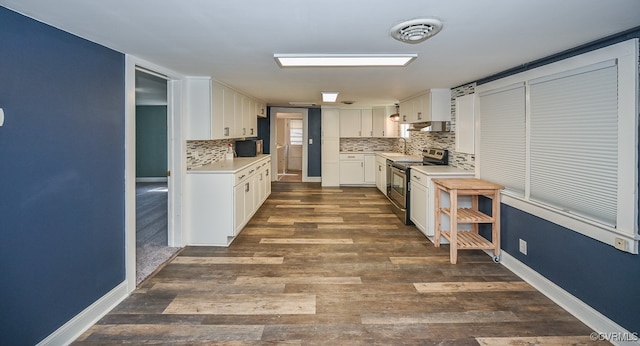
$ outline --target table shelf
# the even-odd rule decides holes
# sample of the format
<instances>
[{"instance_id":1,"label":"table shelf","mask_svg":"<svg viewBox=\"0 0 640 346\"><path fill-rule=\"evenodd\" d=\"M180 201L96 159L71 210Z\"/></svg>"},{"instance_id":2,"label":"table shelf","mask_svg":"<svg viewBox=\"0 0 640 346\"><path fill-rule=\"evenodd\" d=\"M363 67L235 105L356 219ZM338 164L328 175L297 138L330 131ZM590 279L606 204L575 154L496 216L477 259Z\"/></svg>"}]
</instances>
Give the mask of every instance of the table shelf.
<instances>
[{"instance_id":1,"label":"table shelf","mask_svg":"<svg viewBox=\"0 0 640 346\"><path fill-rule=\"evenodd\" d=\"M474 178L457 178L453 179L432 179L436 189L435 200L435 220L436 226L434 243L436 247L440 246L441 236L450 241L450 263L457 264L457 251L468 249L492 249L494 253L494 261L498 262L500 251L500 192L504 187L500 185ZM490 216L478 210L478 196L487 196L492 198L492 209ZM487 240L478 234L478 224L490 224L492 229L492 241ZM458 196L471 196L471 208L458 208ZM451 230L442 230L441 223L442 214L449 215ZM441 206L440 192L448 193L450 197L450 206ZM471 224L471 231L458 231L458 224Z\"/></svg>"}]
</instances>

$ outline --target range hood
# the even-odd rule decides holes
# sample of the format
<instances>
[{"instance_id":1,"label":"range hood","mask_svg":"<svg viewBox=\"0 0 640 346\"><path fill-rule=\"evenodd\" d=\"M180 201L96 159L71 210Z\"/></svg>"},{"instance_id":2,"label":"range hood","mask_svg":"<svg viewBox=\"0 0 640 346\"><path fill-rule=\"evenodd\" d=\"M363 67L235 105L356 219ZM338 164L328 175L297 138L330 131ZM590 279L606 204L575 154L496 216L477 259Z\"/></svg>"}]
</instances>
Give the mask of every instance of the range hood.
<instances>
[{"instance_id":1,"label":"range hood","mask_svg":"<svg viewBox=\"0 0 640 346\"><path fill-rule=\"evenodd\" d=\"M406 130L409 131L433 132L450 132L450 121L433 121L431 122L426 122L414 123L410 124L411 126Z\"/></svg>"}]
</instances>

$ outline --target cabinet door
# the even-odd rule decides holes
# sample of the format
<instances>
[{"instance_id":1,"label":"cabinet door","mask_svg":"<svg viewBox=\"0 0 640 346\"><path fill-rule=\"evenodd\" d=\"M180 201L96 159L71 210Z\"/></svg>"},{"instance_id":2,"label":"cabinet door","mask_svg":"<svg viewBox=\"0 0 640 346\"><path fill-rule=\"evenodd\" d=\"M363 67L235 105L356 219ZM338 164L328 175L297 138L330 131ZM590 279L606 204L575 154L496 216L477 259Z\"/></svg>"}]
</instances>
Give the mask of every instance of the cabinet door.
<instances>
[{"instance_id":1,"label":"cabinet door","mask_svg":"<svg viewBox=\"0 0 640 346\"><path fill-rule=\"evenodd\" d=\"M236 94L231 88L224 87L223 90L223 138L235 138L239 137L239 127L236 123Z\"/></svg>"},{"instance_id":2,"label":"cabinet door","mask_svg":"<svg viewBox=\"0 0 640 346\"><path fill-rule=\"evenodd\" d=\"M373 137L372 118L372 110L370 109L364 109L362 110L361 111L361 116L360 133L361 137Z\"/></svg>"},{"instance_id":3,"label":"cabinet door","mask_svg":"<svg viewBox=\"0 0 640 346\"><path fill-rule=\"evenodd\" d=\"M427 191L426 187L415 181L411 181L410 192L410 218L414 223L418 229L419 229L424 233L426 232L427 216ZM410 179L414 179L413 175Z\"/></svg>"},{"instance_id":4,"label":"cabinet door","mask_svg":"<svg viewBox=\"0 0 640 346\"><path fill-rule=\"evenodd\" d=\"M322 111L322 138L336 138L340 137L340 111L337 109L327 109Z\"/></svg>"},{"instance_id":5,"label":"cabinet door","mask_svg":"<svg viewBox=\"0 0 640 346\"><path fill-rule=\"evenodd\" d=\"M349 110L340 110L340 137L361 137L361 110L347 109Z\"/></svg>"},{"instance_id":6,"label":"cabinet door","mask_svg":"<svg viewBox=\"0 0 640 346\"><path fill-rule=\"evenodd\" d=\"M241 231L244 226L245 220L245 193L246 185L249 182L245 182L235 186L234 191L234 224L235 236Z\"/></svg>"},{"instance_id":7,"label":"cabinet door","mask_svg":"<svg viewBox=\"0 0 640 346\"><path fill-rule=\"evenodd\" d=\"M376 182L376 166L375 155L365 155L364 158L364 183L367 184L375 184Z\"/></svg>"},{"instance_id":8,"label":"cabinet door","mask_svg":"<svg viewBox=\"0 0 640 346\"><path fill-rule=\"evenodd\" d=\"M212 126L212 113L211 108L212 104L211 97L211 80L207 78L187 78L185 83L186 105L186 114L188 118L186 139L191 140L206 140L214 138L211 132Z\"/></svg>"},{"instance_id":9,"label":"cabinet door","mask_svg":"<svg viewBox=\"0 0 640 346\"><path fill-rule=\"evenodd\" d=\"M430 101L429 114L429 121L451 121L451 93L450 89L431 89L429 103Z\"/></svg>"},{"instance_id":10,"label":"cabinet door","mask_svg":"<svg viewBox=\"0 0 640 346\"><path fill-rule=\"evenodd\" d=\"M386 164L383 164L379 162L376 162L376 172L375 170L376 178L376 186L380 192L382 192L385 196L387 195L386 186Z\"/></svg>"},{"instance_id":11,"label":"cabinet door","mask_svg":"<svg viewBox=\"0 0 640 346\"><path fill-rule=\"evenodd\" d=\"M414 99L410 99L402 102L400 102L400 121L403 123L410 123L415 122L417 121L417 117L415 113L414 112Z\"/></svg>"},{"instance_id":12,"label":"cabinet door","mask_svg":"<svg viewBox=\"0 0 640 346\"><path fill-rule=\"evenodd\" d=\"M242 96L243 110L243 122L244 136L249 137L253 137L257 136L256 130L257 126L257 117L255 113L254 114L255 108L254 100L244 95Z\"/></svg>"},{"instance_id":13,"label":"cabinet door","mask_svg":"<svg viewBox=\"0 0 640 346\"><path fill-rule=\"evenodd\" d=\"M384 107L372 108L372 137L386 137L386 118L388 118L386 111Z\"/></svg>"},{"instance_id":14,"label":"cabinet door","mask_svg":"<svg viewBox=\"0 0 640 346\"><path fill-rule=\"evenodd\" d=\"M265 200L270 196L271 192L271 179L270 170L271 172L270 164L270 160L265 171L265 177L264 181L265 187L265 194L264 198Z\"/></svg>"},{"instance_id":15,"label":"cabinet door","mask_svg":"<svg viewBox=\"0 0 640 346\"><path fill-rule=\"evenodd\" d=\"M363 184L364 174L364 165L363 161L353 161L341 160L340 163L339 175L340 179L340 184L351 185L359 185Z\"/></svg>"}]
</instances>

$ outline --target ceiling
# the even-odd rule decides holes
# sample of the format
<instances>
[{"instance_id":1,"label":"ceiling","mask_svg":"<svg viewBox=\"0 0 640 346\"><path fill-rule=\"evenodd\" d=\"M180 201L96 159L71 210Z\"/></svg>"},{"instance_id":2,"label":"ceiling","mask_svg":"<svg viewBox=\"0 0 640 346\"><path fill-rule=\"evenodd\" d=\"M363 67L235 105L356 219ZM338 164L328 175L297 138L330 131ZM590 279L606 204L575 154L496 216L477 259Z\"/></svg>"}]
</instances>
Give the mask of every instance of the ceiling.
<instances>
[{"instance_id":1,"label":"ceiling","mask_svg":"<svg viewBox=\"0 0 640 346\"><path fill-rule=\"evenodd\" d=\"M357 105L388 105L431 88L455 87L640 25L640 0L405 0L400 2L384 0L270 0L217 1L207 0L107 0L97 1L75 0L0 0L1 5L76 35L186 75L211 77L273 105L287 106L290 101L322 103L320 91L340 91L338 102L355 101ZM273 58L273 53L418 53L418 58L406 67L366 68L279 68ZM394 40L388 32L391 27L403 21L421 17L433 17L443 21L443 30L435 36L419 44L408 44Z\"/></svg>"}]
</instances>

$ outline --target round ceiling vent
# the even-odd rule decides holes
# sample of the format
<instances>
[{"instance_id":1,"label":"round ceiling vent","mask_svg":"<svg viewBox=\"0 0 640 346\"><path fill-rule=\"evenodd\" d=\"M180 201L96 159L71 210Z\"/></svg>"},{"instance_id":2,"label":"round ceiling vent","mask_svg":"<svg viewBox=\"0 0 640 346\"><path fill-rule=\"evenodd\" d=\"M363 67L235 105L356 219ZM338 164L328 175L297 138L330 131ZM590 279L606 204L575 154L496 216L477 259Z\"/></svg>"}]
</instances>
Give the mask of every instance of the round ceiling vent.
<instances>
[{"instance_id":1,"label":"round ceiling vent","mask_svg":"<svg viewBox=\"0 0 640 346\"><path fill-rule=\"evenodd\" d=\"M431 18L423 18L419 19L415 19L403 22L392 27L390 31L391 36L402 42L414 44L419 43L438 33L442 28L442 22L439 20Z\"/></svg>"}]
</instances>

